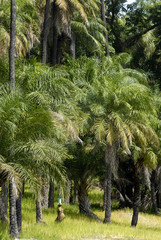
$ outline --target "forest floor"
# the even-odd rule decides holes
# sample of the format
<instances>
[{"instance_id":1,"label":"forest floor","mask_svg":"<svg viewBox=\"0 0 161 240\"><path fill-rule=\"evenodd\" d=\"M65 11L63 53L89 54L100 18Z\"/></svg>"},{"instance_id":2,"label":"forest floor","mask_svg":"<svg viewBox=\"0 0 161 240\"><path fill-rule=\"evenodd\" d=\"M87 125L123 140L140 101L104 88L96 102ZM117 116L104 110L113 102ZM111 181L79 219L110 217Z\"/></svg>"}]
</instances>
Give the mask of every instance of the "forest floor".
<instances>
[{"instance_id":1,"label":"forest floor","mask_svg":"<svg viewBox=\"0 0 161 240\"><path fill-rule=\"evenodd\" d=\"M47 209L43 211L43 217L46 224L36 224L36 207L35 200L32 193L30 189L27 189L24 196L22 200L22 232L20 235L20 239L31 239L31 238L39 240L161 240L161 217L152 214L140 213L139 218L138 224L136 228L131 228L130 226L132 215L132 210L127 208L125 209L118 209L117 202L112 202L112 208L111 223L107 224L99 223L84 216L79 214L78 204L74 204L69 206L63 205L64 212L66 217L63 222L59 223L55 222L57 215L57 202L54 209ZM102 199L103 193L98 190L92 190L89 195L91 203L92 209L97 216L103 221L104 217L104 213L102 210ZM6 240L10 240L8 233L8 225L4 224L0 221L0 239Z\"/></svg>"}]
</instances>

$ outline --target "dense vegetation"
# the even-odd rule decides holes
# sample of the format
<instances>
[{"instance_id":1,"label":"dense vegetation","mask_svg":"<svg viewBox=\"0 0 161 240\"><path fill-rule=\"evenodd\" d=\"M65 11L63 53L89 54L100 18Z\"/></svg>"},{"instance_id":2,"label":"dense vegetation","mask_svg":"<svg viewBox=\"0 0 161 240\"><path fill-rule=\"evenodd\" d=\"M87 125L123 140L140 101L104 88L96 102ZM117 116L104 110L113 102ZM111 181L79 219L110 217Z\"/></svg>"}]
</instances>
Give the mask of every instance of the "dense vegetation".
<instances>
[{"instance_id":1,"label":"dense vegetation","mask_svg":"<svg viewBox=\"0 0 161 240\"><path fill-rule=\"evenodd\" d=\"M0 137L0 209L1 225L5 226L3 222L9 222L9 232L12 237L18 237L22 227L22 221L21 206L25 200L24 190L26 185L30 187L36 198L36 223L46 222L43 217L42 208L54 208L55 194L67 204L72 203L78 204L80 212L99 222L111 223L111 200L117 200L119 208L129 207L133 209L131 224L132 228L137 225L139 211L149 211L158 215L161 207L161 162L160 158L161 102L160 86L161 80L161 50L160 25L161 3L157 0L153 1L138 0L132 4L127 4L125 0L106 1L100 0L55 0L51 1L27 0L0 1ZM104 191L102 207L105 213L104 220L98 212L92 210L88 194L91 187L96 187ZM8 195L9 197L9 221L8 218Z\"/></svg>"}]
</instances>

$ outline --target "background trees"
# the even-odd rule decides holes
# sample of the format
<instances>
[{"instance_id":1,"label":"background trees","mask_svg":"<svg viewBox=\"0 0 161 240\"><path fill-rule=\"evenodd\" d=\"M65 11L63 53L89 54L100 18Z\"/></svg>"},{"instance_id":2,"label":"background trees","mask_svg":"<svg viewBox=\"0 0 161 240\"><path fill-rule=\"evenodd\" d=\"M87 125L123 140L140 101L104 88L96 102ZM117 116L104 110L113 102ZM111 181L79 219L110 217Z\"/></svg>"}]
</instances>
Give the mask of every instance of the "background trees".
<instances>
[{"instance_id":1,"label":"background trees","mask_svg":"<svg viewBox=\"0 0 161 240\"><path fill-rule=\"evenodd\" d=\"M10 227L12 236L17 236L21 228L21 205L20 201L22 181L32 183L36 194L37 210L37 222L43 222L42 207L42 190L45 185L57 184L60 188L60 197L66 190L67 181L73 184L78 193L79 211L100 221L98 217L92 212L88 198L88 191L95 178L102 175L99 183L104 189L105 224L111 221L111 193L113 185L131 206L133 201L133 217L131 225L136 226L143 193L146 184L142 176L142 170L149 174L152 204L155 208L160 207L160 154L159 148L160 126L160 90L154 83L160 83L160 1L149 2L139 1L130 5L125 5L125 1L97 1L93 0L83 1L23 1L17 1L17 10L15 1L2 1L0 11L1 24L0 29L0 70L0 173L1 199L7 199L7 181L10 180L10 210ZM5 212L1 210L1 220L6 221L7 211L4 207ZM124 183L122 187L117 183L124 175ZM129 193L126 187L125 181L130 182L130 188ZM154 179L156 166L159 179ZM12 91L8 84L9 75L12 86ZM155 192L154 181L158 189L158 196ZM10 50L10 65L8 58L7 50ZM12 188L17 189L17 194L13 193ZM125 162L128 167L126 172L124 169ZM9 12L10 6L12 10L10 16Z\"/></svg>"}]
</instances>

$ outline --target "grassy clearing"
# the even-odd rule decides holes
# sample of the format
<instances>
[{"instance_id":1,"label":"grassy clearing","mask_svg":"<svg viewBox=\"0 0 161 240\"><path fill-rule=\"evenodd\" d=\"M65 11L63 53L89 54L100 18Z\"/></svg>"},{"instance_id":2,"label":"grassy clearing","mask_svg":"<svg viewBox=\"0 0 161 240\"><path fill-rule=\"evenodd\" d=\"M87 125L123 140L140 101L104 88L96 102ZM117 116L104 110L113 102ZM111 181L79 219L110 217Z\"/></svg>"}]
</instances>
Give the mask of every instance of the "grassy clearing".
<instances>
[{"instance_id":1,"label":"grassy clearing","mask_svg":"<svg viewBox=\"0 0 161 240\"><path fill-rule=\"evenodd\" d=\"M45 210L43 215L45 220L46 224L35 224L36 215L35 212L35 202L33 198L31 198L29 192L26 199L25 197L22 202L23 212L23 221L21 238L36 238L39 240L78 240L90 238L97 239L113 238L118 237L122 237L129 240L140 240L144 239L149 240L161 240L161 217L148 214L141 213L139 217L139 222L137 228L131 228L130 226L132 211L128 209L120 210L113 210L112 215L111 224L104 224L98 223L94 220L90 220L86 217L80 215L78 210L78 206L74 205L70 206L63 206L66 217L64 221L60 223L56 223L55 221L57 214L57 209L52 210L52 209ZM0 223L0 239L9 240L8 231L8 227L4 224ZM92 191L89 198L94 202L93 203L102 204L102 199L99 191ZM101 209L95 208L94 212L103 220L104 216L104 212L101 211ZM97 200L95 203L94 200L95 197Z\"/></svg>"}]
</instances>

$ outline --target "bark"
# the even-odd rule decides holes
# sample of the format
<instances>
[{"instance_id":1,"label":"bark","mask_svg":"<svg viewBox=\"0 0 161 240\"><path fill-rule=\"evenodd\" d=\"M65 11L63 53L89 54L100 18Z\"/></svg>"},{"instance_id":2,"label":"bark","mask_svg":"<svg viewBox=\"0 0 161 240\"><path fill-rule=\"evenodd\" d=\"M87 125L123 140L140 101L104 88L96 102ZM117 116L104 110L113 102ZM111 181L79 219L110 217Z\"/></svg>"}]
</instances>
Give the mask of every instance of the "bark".
<instances>
[{"instance_id":1,"label":"bark","mask_svg":"<svg viewBox=\"0 0 161 240\"><path fill-rule=\"evenodd\" d=\"M131 223L131 227L136 227L138 220L139 211L140 207L141 198L140 189L140 183L139 174L136 168L135 173L134 188L134 194L133 209L133 214Z\"/></svg>"},{"instance_id":2,"label":"bark","mask_svg":"<svg viewBox=\"0 0 161 240\"><path fill-rule=\"evenodd\" d=\"M11 0L11 8L10 25L10 41L9 58L9 78L12 88L14 88L15 84L15 46L16 30L16 0Z\"/></svg>"},{"instance_id":3,"label":"bark","mask_svg":"<svg viewBox=\"0 0 161 240\"><path fill-rule=\"evenodd\" d=\"M62 58L63 54L63 44L65 41L65 35L62 33L59 37L57 41L57 64L59 64L60 66Z\"/></svg>"},{"instance_id":4,"label":"bark","mask_svg":"<svg viewBox=\"0 0 161 240\"><path fill-rule=\"evenodd\" d=\"M16 211L17 219L18 231L21 232L22 228L22 219L21 204L21 198L22 200L21 192L17 200L16 201Z\"/></svg>"},{"instance_id":5,"label":"bark","mask_svg":"<svg viewBox=\"0 0 161 240\"><path fill-rule=\"evenodd\" d=\"M75 180L74 182L74 202L75 204L78 203L78 184Z\"/></svg>"},{"instance_id":6,"label":"bark","mask_svg":"<svg viewBox=\"0 0 161 240\"><path fill-rule=\"evenodd\" d=\"M45 8L44 19L43 29L42 38L42 63L46 64L47 60L47 43L49 31L49 21L50 5L50 0L46 0L46 4Z\"/></svg>"},{"instance_id":7,"label":"bark","mask_svg":"<svg viewBox=\"0 0 161 240\"><path fill-rule=\"evenodd\" d=\"M44 223L42 211L41 198L41 192L38 188L37 194L36 207L36 222L38 223L42 223L40 222Z\"/></svg>"},{"instance_id":8,"label":"bark","mask_svg":"<svg viewBox=\"0 0 161 240\"><path fill-rule=\"evenodd\" d=\"M161 170L160 170L158 178L158 207L161 208Z\"/></svg>"},{"instance_id":9,"label":"bark","mask_svg":"<svg viewBox=\"0 0 161 240\"><path fill-rule=\"evenodd\" d=\"M155 213L158 214L158 211L156 197L156 191L155 187L156 179L156 171L154 170L152 171L151 182L151 194L152 208Z\"/></svg>"},{"instance_id":10,"label":"bark","mask_svg":"<svg viewBox=\"0 0 161 240\"><path fill-rule=\"evenodd\" d=\"M49 203L48 204L49 208L54 208L54 183L50 182L49 195Z\"/></svg>"},{"instance_id":11,"label":"bark","mask_svg":"<svg viewBox=\"0 0 161 240\"><path fill-rule=\"evenodd\" d=\"M23 180L22 188L22 192L21 197L23 198L24 197L25 189L25 182Z\"/></svg>"},{"instance_id":12,"label":"bark","mask_svg":"<svg viewBox=\"0 0 161 240\"><path fill-rule=\"evenodd\" d=\"M71 204L70 203L70 199L71 189L72 186L71 181L69 181L67 182L66 191L64 203L67 205Z\"/></svg>"},{"instance_id":13,"label":"bark","mask_svg":"<svg viewBox=\"0 0 161 240\"><path fill-rule=\"evenodd\" d=\"M112 168L112 162L114 161L115 155L114 146L107 143L106 145L105 156L105 160L106 170L104 186L104 198L105 216L104 223L110 223L111 221L111 186Z\"/></svg>"},{"instance_id":14,"label":"bark","mask_svg":"<svg viewBox=\"0 0 161 240\"><path fill-rule=\"evenodd\" d=\"M76 36L73 32L71 35L70 51L73 59L75 60L76 56Z\"/></svg>"},{"instance_id":15,"label":"bark","mask_svg":"<svg viewBox=\"0 0 161 240\"><path fill-rule=\"evenodd\" d=\"M104 23L105 29L106 27L107 24L106 23L105 13L105 9L104 0L101 0L101 18ZM108 57L109 53L109 49L108 34L106 33L104 33L106 40L106 54Z\"/></svg>"},{"instance_id":16,"label":"bark","mask_svg":"<svg viewBox=\"0 0 161 240\"><path fill-rule=\"evenodd\" d=\"M3 184L1 188L1 200L0 211L1 209L0 214L1 220L5 222L8 222L7 212L8 206L8 196L7 198L8 194L8 189L7 182Z\"/></svg>"},{"instance_id":17,"label":"bark","mask_svg":"<svg viewBox=\"0 0 161 240\"><path fill-rule=\"evenodd\" d=\"M104 180L104 187L103 185L104 190L103 199L103 211L105 211L106 205L106 201L107 203L106 196L108 195L105 194L106 190L105 185L106 184Z\"/></svg>"},{"instance_id":18,"label":"bark","mask_svg":"<svg viewBox=\"0 0 161 240\"><path fill-rule=\"evenodd\" d=\"M9 183L9 207L10 213L9 211L10 219L10 233L11 237L19 237L17 221L16 209L16 205L17 191L15 184L14 177L12 176Z\"/></svg>"},{"instance_id":19,"label":"bark","mask_svg":"<svg viewBox=\"0 0 161 240\"><path fill-rule=\"evenodd\" d=\"M84 180L83 182L83 178L82 180L78 187L78 193L79 209L80 213L82 213L86 215L91 218L95 219L100 222L102 222L101 219L100 220L98 216L97 216L91 211L89 201L88 199L87 186L85 182Z\"/></svg>"},{"instance_id":20,"label":"bark","mask_svg":"<svg viewBox=\"0 0 161 240\"><path fill-rule=\"evenodd\" d=\"M45 209L49 208L48 207L48 202L49 190L49 186L48 182L44 182L42 188L42 207Z\"/></svg>"},{"instance_id":21,"label":"bark","mask_svg":"<svg viewBox=\"0 0 161 240\"><path fill-rule=\"evenodd\" d=\"M53 3L53 38L52 53L52 65L55 66L57 62L57 47L58 37L57 22L57 7L55 3L55 0Z\"/></svg>"}]
</instances>

